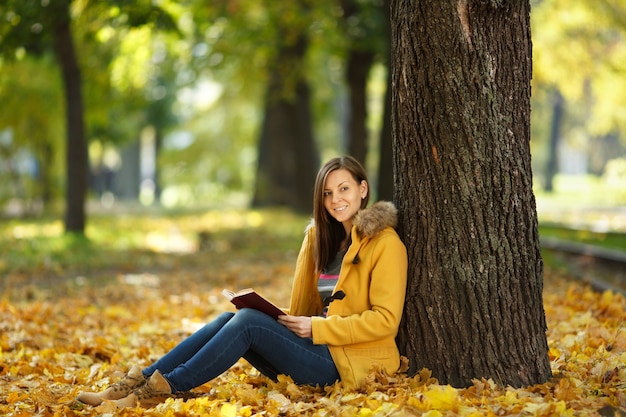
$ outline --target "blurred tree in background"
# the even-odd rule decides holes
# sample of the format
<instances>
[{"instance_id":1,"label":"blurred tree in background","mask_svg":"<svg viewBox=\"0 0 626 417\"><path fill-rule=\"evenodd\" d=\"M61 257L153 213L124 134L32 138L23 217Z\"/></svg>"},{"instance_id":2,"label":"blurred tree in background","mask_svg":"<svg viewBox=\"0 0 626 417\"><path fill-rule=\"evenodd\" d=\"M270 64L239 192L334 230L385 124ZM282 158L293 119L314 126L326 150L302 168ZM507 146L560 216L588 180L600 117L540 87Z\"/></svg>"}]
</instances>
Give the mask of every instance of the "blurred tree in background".
<instances>
[{"instance_id":1,"label":"blurred tree in background","mask_svg":"<svg viewBox=\"0 0 626 417\"><path fill-rule=\"evenodd\" d=\"M84 202L108 207L120 199L167 206L284 205L307 211L311 176L320 160L339 153L353 153L365 162L381 197L390 199L392 182L388 87L388 0L303 0L286 4L271 1L223 0L208 3L195 0L154 2L73 0L58 1L8 0L0 4L0 150L0 202L4 212L16 214L55 212L63 195L67 230L82 230ZM561 0L532 1L533 49L532 147L534 171L541 184L548 184L556 173L619 174L624 160L625 81L624 69L626 8L621 2L585 0L572 5ZM72 66L54 50L53 36L59 22L69 25L64 42L73 42L76 62ZM65 112L66 85L73 85L73 106Z\"/></svg>"},{"instance_id":2,"label":"blurred tree in background","mask_svg":"<svg viewBox=\"0 0 626 417\"><path fill-rule=\"evenodd\" d=\"M0 88L2 95L0 117L2 128L0 132L0 174L3 180L0 187L0 202L3 206L10 200L22 201L25 212L36 213L41 205L47 205L60 195L59 185L62 181L60 177L63 164L59 157L63 147L62 139L64 130L63 123L63 104L59 76L52 57L46 56L20 61L5 61L0 67ZM41 68L52 68L46 71Z\"/></svg>"},{"instance_id":3,"label":"blurred tree in background","mask_svg":"<svg viewBox=\"0 0 626 417\"><path fill-rule=\"evenodd\" d=\"M66 231L83 234L85 226L85 202L88 180L88 141L86 137L84 98L89 89L83 90L83 73L98 75L99 68L106 67L106 54L89 55L85 60L86 64L82 63L80 49L77 44L75 26L88 29L80 32L86 47L95 39L103 25L141 26L149 24L160 25L169 29L175 28L173 22L165 12L149 3L117 1L105 2L87 2L63 0L53 2L29 1L7 1L2 11L5 23L2 33L1 52L4 60L29 60L31 55L37 58L53 56L60 70L63 89L66 139L65 226ZM50 161L52 151L45 148L51 144L44 144L37 164L41 166ZM89 69L90 57L98 57L98 65L90 72L84 69ZM11 130L11 135L28 137L32 132ZM30 120L25 125L26 130L34 120ZM84 21L76 21L78 16L85 17ZM23 107L22 112L29 112L28 107ZM42 67L40 71L46 71L49 67ZM119 10L126 6L125 13ZM101 21L100 15L108 20ZM8 129L13 127L9 120ZM94 19L100 24L94 25ZM48 173L42 176L47 179Z\"/></svg>"},{"instance_id":4,"label":"blurred tree in background","mask_svg":"<svg viewBox=\"0 0 626 417\"><path fill-rule=\"evenodd\" d=\"M536 157L534 161L535 171L544 179L542 183L547 191L553 191L554 176L559 172L578 174L589 172L601 176L612 159L619 158L626 165L626 137L624 133L626 126L626 32L626 3L614 0L582 1L574 3L561 0L541 0L533 2L532 17L533 33L533 137ZM537 150L540 145L543 151Z\"/></svg>"},{"instance_id":5,"label":"blurred tree in background","mask_svg":"<svg viewBox=\"0 0 626 417\"><path fill-rule=\"evenodd\" d=\"M318 149L314 141L311 106L311 91L306 74L306 56L310 41L308 29L312 23L310 5L303 1L279 2L267 8L266 21L263 26L265 35L264 39L274 45L268 52L266 90L264 96L264 113L260 136L258 142L258 158L253 201L253 207L285 205L301 212L308 212L311 206L311 189L319 163Z\"/></svg>"},{"instance_id":6,"label":"blurred tree in background","mask_svg":"<svg viewBox=\"0 0 626 417\"><path fill-rule=\"evenodd\" d=\"M9 29L2 38L3 55L8 56L14 55L19 51L39 56L50 54L54 56L61 71L65 109L65 125L67 134L66 151L66 215L65 220L66 230L74 232L83 232L85 224L84 201L87 188L87 147L85 138L83 97L80 65L79 64L70 27L70 6L68 1L56 1L53 5L32 1L12 2L8 4L7 19L11 24L5 27Z\"/></svg>"}]
</instances>

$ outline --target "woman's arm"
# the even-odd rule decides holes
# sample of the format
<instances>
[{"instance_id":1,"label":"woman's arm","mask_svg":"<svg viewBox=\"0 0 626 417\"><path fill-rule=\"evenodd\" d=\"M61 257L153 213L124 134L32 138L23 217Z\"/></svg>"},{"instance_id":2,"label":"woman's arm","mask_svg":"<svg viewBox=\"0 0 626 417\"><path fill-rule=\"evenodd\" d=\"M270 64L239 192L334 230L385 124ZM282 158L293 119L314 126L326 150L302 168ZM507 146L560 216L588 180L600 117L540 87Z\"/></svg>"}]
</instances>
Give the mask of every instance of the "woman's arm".
<instances>
[{"instance_id":1,"label":"woman's arm","mask_svg":"<svg viewBox=\"0 0 626 417\"><path fill-rule=\"evenodd\" d=\"M310 316L320 314L323 304L317 288L317 281L318 277L315 265L314 256L315 227L309 226L307 230L297 258L292 288L290 306L287 313L296 316Z\"/></svg>"}]
</instances>

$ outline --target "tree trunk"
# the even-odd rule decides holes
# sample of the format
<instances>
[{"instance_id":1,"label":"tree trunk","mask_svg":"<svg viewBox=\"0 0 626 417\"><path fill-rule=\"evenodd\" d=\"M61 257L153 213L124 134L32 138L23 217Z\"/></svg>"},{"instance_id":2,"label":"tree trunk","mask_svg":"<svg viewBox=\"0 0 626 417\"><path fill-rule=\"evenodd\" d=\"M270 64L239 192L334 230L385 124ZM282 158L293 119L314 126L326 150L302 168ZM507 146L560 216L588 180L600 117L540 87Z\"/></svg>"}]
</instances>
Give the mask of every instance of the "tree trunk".
<instances>
[{"instance_id":1,"label":"tree trunk","mask_svg":"<svg viewBox=\"0 0 626 417\"><path fill-rule=\"evenodd\" d=\"M557 88L553 93L552 97L553 109L553 113L551 121L548 154L548 160L546 169L545 190L547 192L552 192L554 188L553 183L554 178L558 170L558 146L561 134L561 128L563 116L564 104L564 98Z\"/></svg>"},{"instance_id":2,"label":"tree trunk","mask_svg":"<svg viewBox=\"0 0 626 417\"><path fill-rule=\"evenodd\" d=\"M499 384L518 387L545 382L551 373L547 352L546 325L542 299L543 275L530 158L530 89L531 69L530 6L528 0L514 1L443 0L439 1L395 0L392 4L393 107L394 161L396 168L396 192L393 197L400 210L399 229L409 251L409 281L404 315L398 339L399 347L409 359L411 374L426 366L440 382L458 386L468 386L473 378L491 378Z\"/></svg>"},{"instance_id":3,"label":"tree trunk","mask_svg":"<svg viewBox=\"0 0 626 417\"><path fill-rule=\"evenodd\" d=\"M365 165L366 159L368 143L367 120L367 83L370 71L374 60L374 52L351 49L348 54L346 73L346 79L348 86L349 95L348 134L348 153Z\"/></svg>"},{"instance_id":4,"label":"tree trunk","mask_svg":"<svg viewBox=\"0 0 626 417\"><path fill-rule=\"evenodd\" d=\"M66 204L65 227L66 232L72 232L84 234L85 224L85 211L84 207L88 182L88 166L87 149L83 116L83 105L81 79L81 75L74 47L70 26L69 1L63 0L56 3L58 20L56 22L54 33L54 48L57 59L61 68L65 91L67 136L66 161L67 165L66 178Z\"/></svg>"},{"instance_id":5,"label":"tree trunk","mask_svg":"<svg viewBox=\"0 0 626 417\"><path fill-rule=\"evenodd\" d=\"M372 37L377 36L373 31L368 15L374 12L370 5L354 0L340 0L338 3L342 10L345 36L348 45L345 77L348 90L348 105L347 152L365 165L367 157L369 142L367 126L367 86L370 72L374 62L376 49L371 40Z\"/></svg>"},{"instance_id":6,"label":"tree trunk","mask_svg":"<svg viewBox=\"0 0 626 417\"><path fill-rule=\"evenodd\" d=\"M313 139L310 102L310 90L302 73L298 70L302 65L308 42L302 34L294 45L283 46L279 52L272 70L265 103L265 113L259 145L255 192L252 205L256 207L285 205L299 212L307 213L311 211L313 186L319 163L319 156Z\"/></svg>"}]
</instances>

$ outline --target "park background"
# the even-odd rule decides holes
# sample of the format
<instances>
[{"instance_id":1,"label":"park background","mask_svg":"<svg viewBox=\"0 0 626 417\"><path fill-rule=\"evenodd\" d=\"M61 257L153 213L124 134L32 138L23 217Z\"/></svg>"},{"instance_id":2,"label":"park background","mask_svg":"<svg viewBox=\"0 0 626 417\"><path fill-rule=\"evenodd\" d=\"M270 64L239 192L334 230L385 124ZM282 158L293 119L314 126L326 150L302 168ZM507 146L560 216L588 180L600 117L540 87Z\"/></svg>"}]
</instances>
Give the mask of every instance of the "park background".
<instances>
[{"instance_id":1,"label":"park background","mask_svg":"<svg viewBox=\"0 0 626 417\"><path fill-rule=\"evenodd\" d=\"M292 143L310 143L308 157L286 145L280 155L289 175L307 174L308 158L316 171L320 160L348 152L364 161L375 185L379 183L379 167L387 163L379 150L388 139L384 133L387 49L383 1L323 2L305 6L247 2L219 2L209 7L200 2L160 2L158 7L140 2L122 14L123 3L74 1L71 9L73 37L83 88L84 140L89 161L87 202L92 206L111 207L122 201L166 208L195 207L217 208L275 204L309 210L258 189L257 174L270 169L256 162L263 149L272 149L272 143L261 139L273 94L281 93L309 114L290 131ZM555 0L532 1L533 76L531 145L535 191L541 204L554 201L557 194L562 206L623 206L626 201L626 142L623 131L626 125L625 28L624 5L617 1L581 1L573 5ZM68 161L64 90L60 68L49 39L34 36L41 30L35 23L26 30L5 33L12 25L3 25L1 78L2 110L0 114L0 205L6 215L34 215L64 211L68 165L78 164L81 154L71 154ZM17 19L9 1L2 9L5 22L26 22L24 15ZM279 142L282 131L272 130L269 141ZM300 82L309 92L301 94Z\"/></svg>"},{"instance_id":2,"label":"park background","mask_svg":"<svg viewBox=\"0 0 626 417\"><path fill-rule=\"evenodd\" d=\"M293 262L309 215L301 202L263 191L257 180L266 168L257 163L267 144L263 126L271 93L284 88L295 102L309 103L309 123L292 142L311 142L310 160L304 161L288 148L280 156L296 176L304 169L337 154L361 152L379 197L387 191L383 156L386 84L385 3L375 1L294 3L230 1L226 2L137 2L128 10L126 2L72 1L71 22L83 89L84 140L88 170L84 228L68 234L68 167L77 163L67 146L63 78L52 48L36 35L44 29L30 24L28 35L8 30L19 25L17 9L36 11L55 2L7 1L0 8L4 23L0 31L0 198L2 225L0 270L3 282L3 328L0 375L9 388L0 403L15 416L33 411L91 413L68 405L80 386L67 387L73 377L86 386L124 368L133 360L144 361L159 355L196 324L229 306L216 296L223 287L259 286L278 301L286 302ZM533 68L531 144L535 193L541 231L624 251L626 224L626 41L626 9L620 1L540 1L532 3ZM546 272L547 301L557 310L550 340L555 369L574 375L529 392L509 390L487 381L475 385L493 410L544 410L546 415L603 407L612 394L601 391L623 389L623 298L617 293L597 294L585 287L570 287L571 271L557 260ZM244 400L235 411L243 415L256 407L288 407L299 397L319 400L319 393L298 392L286 382L261 399L251 393L261 384L247 371L233 371L205 406L227 414L230 396ZM465 392L447 390L425 377L414 385L430 387L414 406L421 410L471 414L478 407ZM372 392L343 402L347 409L392 411L392 396L383 382L377 380ZM364 133L353 138L356 114ZM297 51L289 42L298 40L307 46ZM309 198L310 189L293 190ZM294 85L305 81L305 94ZM611 344L622 348L609 354ZM54 387L44 396L44 386Z\"/></svg>"}]
</instances>

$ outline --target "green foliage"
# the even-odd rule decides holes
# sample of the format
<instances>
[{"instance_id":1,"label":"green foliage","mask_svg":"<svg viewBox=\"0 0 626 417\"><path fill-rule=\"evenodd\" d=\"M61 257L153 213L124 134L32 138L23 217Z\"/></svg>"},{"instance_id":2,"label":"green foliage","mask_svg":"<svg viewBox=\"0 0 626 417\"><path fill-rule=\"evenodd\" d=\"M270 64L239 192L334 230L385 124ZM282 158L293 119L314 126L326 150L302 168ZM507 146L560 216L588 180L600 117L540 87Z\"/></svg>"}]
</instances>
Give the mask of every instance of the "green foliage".
<instances>
[{"instance_id":1,"label":"green foliage","mask_svg":"<svg viewBox=\"0 0 626 417\"><path fill-rule=\"evenodd\" d=\"M257 140L263 112L262 105L267 86L268 69L280 45L288 44L304 33L309 43L305 68L299 69L290 64L284 67L285 77L292 77L300 70L306 71L306 76L312 86L314 115L318 142L323 149L332 149L335 154L341 147L341 99L343 92L343 52L346 42L339 27L340 10L336 2L327 0L319 2L269 2L248 1L233 3L221 3L208 7L202 3L193 5L193 67L196 74L196 94L207 96L205 103L200 102L195 109L179 100L177 105L190 112L181 116L180 124L170 139L174 142L178 133L191 136L191 143L185 147L167 146L160 158L163 184L166 188L164 204L222 199L229 190L239 193L243 202L252 192Z\"/></svg>"},{"instance_id":2,"label":"green foliage","mask_svg":"<svg viewBox=\"0 0 626 417\"><path fill-rule=\"evenodd\" d=\"M0 95L2 99L2 111L0 111L0 132L5 137L0 143L0 174L6 175L6 180L0 182L0 203L15 197L22 198L27 204L44 195L52 197L61 195L62 181L61 174L63 165L64 145L62 140L63 132L63 99L59 76L53 65L50 70L45 71L41 69L51 66L52 56L47 55L39 57L28 57L20 60L0 61ZM36 165L30 168L25 165L27 156L35 157Z\"/></svg>"},{"instance_id":3,"label":"green foliage","mask_svg":"<svg viewBox=\"0 0 626 417\"><path fill-rule=\"evenodd\" d=\"M301 33L310 41L304 69L312 89L316 139L323 155L341 153L345 107L344 59L348 48L370 48L376 51L380 63L384 61L384 0L333 0L281 2L252 0L207 2L191 1L71 0L72 28L83 74L85 113L94 166L101 163L102 149L115 151L138 139L145 126L155 126L166 138L163 152L159 157L162 184L173 201L189 203L226 201L228 195L244 203L252 191L257 139L269 67L279 44L291 42ZM534 54L532 136L534 172L541 174L551 113L548 91L558 87L567 98L564 134L572 144L583 148L591 146L589 137L611 132L618 136L626 124L626 41L626 11L622 2L586 0L575 4L561 0L533 1L532 20ZM41 150L47 147L53 152L50 161L39 165L47 171L48 184L31 184L26 187L37 198L45 189L56 197L63 188L64 126L62 92L48 35L56 1L6 0L0 6L0 96L4 98L0 115L0 132L11 131L14 147L26 149L44 160ZM0 194L7 196L13 191L4 180ZM285 67L287 77L296 69Z\"/></svg>"},{"instance_id":4,"label":"green foliage","mask_svg":"<svg viewBox=\"0 0 626 417\"><path fill-rule=\"evenodd\" d=\"M25 52L37 55L43 55L52 45L51 28L55 19L59 17L53 7L47 7L49 4L35 0L7 0L0 8L0 21L5 22L0 28L0 56L10 60L22 57Z\"/></svg>"},{"instance_id":5,"label":"green foliage","mask_svg":"<svg viewBox=\"0 0 626 417\"><path fill-rule=\"evenodd\" d=\"M544 0L537 3L533 8L532 14L533 36L533 77L535 85L557 86L570 103L583 103L587 107L586 124L589 132L596 135L603 134L619 129L623 131L626 127L626 66L626 27L623 23L626 19L626 7L623 2L587 0L574 3L562 0Z\"/></svg>"},{"instance_id":6,"label":"green foliage","mask_svg":"<svg viewBox=\"0 0 626 417\"><path fill-rule=\"evenodd\" d=\"M154 125L166 138L163 152L159 157L161 184L172 197L169 201L197 202L235 192L241 202L252 192L256 146L269 65L280 44L288 44L305 32L310 45L303 70L313 86L313 109L320 147L333 153L341 152L341 118L344 113L343 61L346 50L351 43L362 48L380 48L381 2L377 0L362 0L347 2L356 8L346 17L336 0L290 2L250 1L212 3L163 1L154 6L153 2L118 0L99 1L72 0L72 28L83 74L85 113L90 149L91 163L96 167L102 163L103 150L115 149L137 139L145 126ZM43 17L46 3L10 1L4 11L14 40L13 56L22 56L16 51L27 51L21 43L35 43L25 38L24 30ZM49 46L44 29L38 38L38 50L49 54ZM54 149L60 151L62 130L57 130ZM285 66L285 78L295 74L294 66ZM176 140L182 136L190 138L182 143ZM62 126L61 115L54 119ZM15 109L26 115L21 105ZM55 66L51 59L47 66ZM52 115L45 122L52 123Z\"/></svg>"},{"instance_id":7,"label":"green foliage","mask_svg":"<svg viewBox=\"0 0 626 417\"><path fill-rule=\"evenodd\" d=\"M147 122L157 120L161 129L175 120L167 110L172 101L161 101L164 94L148 94L147 91L161 88L160 77L154 58L159 41L157 33L167 31L175 36L180 34L173 16L180 11L175 2L162 2L158 6L149 1L109 1L91 2L86 0L43 2L26 0L6 2L0 9L0 16L7 24L0 29L0 71L10 74L5 85L0 85L0 93L6 93L13 100L20 100L17 105L0 117L0 131L8 130L15 139L15 148L31 150L43 172L40 176L44 184L27 196L18 194L19 198L38 197L43 195L45 199L53 196L51 178L60 174L60 168L53 164L56 155L62 154L63 120L64 103L47 100L46 91L60 92L56 77L53 83L46 83L47 76L35 76L37 83L15 83L21 76L25 63L46 63L37 69L45 75L44 68L55 68L54 33L59 23L67 19L62 6L68 3L71 7L71 25L73 38L83 76L84 114L90 140L106 144L122 144L136 138L140 130ZM139 71L122 71L122 75L113 71L113 65L120 52L120 45L125 46L124 42L137 39L136 33L144 33L149 47L135 43L126 55L137 59L131 68ZM28 101L22 99L31 84L41 87L32 95L38 97ZM38 111L42 105L50 106L51 111ZM31 146L32 137L37 137L37 146ZM127 79L137 82L125 85ZM45 155L38 155L43 148ZM152 105L159 100L161 105ZM36 103L30 106L23 103Z\"/></svg>"}]
</instances>

